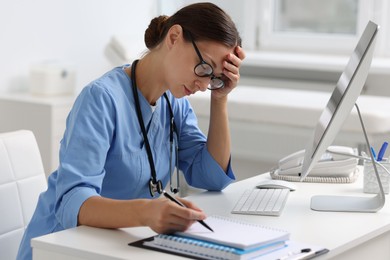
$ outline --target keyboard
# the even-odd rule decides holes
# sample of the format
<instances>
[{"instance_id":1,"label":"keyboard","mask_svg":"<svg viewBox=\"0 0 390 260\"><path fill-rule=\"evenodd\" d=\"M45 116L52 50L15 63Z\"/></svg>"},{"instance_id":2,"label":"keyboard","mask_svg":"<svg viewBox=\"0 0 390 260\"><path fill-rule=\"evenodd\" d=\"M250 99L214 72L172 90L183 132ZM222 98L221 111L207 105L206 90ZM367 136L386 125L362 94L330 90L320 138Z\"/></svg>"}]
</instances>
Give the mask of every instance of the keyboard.
<instances>
[{"instance_id":1,"label":"keyboard","mask_svg":"<svg viewBox=\"0 0 390 260\"><path fill-rule=\"evenodd\" d=\"M271 216L279 216L283 210L290 192L290 189L254 189L250 190L247 190L243 193L231 213L238 214L264 215Z\"/></svg>"}]
</instances>

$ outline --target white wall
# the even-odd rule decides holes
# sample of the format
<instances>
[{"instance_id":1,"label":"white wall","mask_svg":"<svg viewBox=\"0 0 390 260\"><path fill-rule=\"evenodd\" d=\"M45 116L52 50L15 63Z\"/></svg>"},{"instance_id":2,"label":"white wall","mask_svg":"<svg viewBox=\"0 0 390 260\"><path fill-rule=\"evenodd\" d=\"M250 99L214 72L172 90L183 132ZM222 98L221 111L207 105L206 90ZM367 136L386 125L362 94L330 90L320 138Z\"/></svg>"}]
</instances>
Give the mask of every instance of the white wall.
<instances>
[{"instance_id":1,"label":"white wall","mask_svg":"<svg viewBox=\"0 0 390 260\"><path fill-rule=\"evenodd\" d=\"M152 18L158 13L157 0L132 1L126 0L33 0L0 0L0 92L10 92L27 90L30 64L38 63L47 60L54 60L74 64L77 73L76 90L81 89L85 84L99 76L112 66L104 54L105 47L113 34L133 34L136 41L143 41L144 31Z\"/></svg>"}]
</instances>

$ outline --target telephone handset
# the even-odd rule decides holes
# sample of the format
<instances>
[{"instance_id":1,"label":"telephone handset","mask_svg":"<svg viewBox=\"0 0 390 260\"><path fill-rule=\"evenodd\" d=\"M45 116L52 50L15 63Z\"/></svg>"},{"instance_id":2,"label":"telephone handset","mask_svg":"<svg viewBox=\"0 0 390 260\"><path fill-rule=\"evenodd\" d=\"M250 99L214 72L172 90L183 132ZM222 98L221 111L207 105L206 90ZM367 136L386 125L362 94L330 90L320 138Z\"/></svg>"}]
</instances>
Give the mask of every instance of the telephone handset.
<instances>
[{"instance_id":1,"label":"telephone handset","mask_svg":"<svg viewBox=\"0 0 390 260\"><path fill-rule=\"evenodd\" d=\"M354 173L355 170L358 163L358 159L349 157L348 158L348 154L353 155L357 155L357 149L349 147L341 146L332 146L327 149L345 154L345 156L341 155L337 155L329 152L325 152L318 161L308 175L315 177L347 177ZM289 176L300 176L302 167L305 150L300 150L281 159L278 164L278 175Z\"/></svg>"}]
</instances>

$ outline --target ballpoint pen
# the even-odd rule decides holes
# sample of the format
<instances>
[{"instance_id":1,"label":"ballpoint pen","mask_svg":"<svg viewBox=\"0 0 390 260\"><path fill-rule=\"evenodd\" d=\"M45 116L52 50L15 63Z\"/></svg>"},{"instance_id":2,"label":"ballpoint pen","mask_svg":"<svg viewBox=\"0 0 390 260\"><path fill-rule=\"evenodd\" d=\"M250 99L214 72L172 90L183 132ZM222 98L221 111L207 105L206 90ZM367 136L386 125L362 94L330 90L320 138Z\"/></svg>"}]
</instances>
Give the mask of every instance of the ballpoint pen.
<instances>
[{"instance_id":1,"label":"ballpoint pen","mask_svg":"<svg viewBox=\"0 0 390 260\"><path fill-rule=\"evenodd\" d=\"M170 200L181 206L186 208L186 206L182 203L176 199L164 190L163 193L164 196ZM197 220L198 222L206 228L213 232L214 232L212 228L207 225L203 220Z\"/></svg>"},{"instance_id":2,"label":"ballpoint pen","mask_svg":"<svg viewBox=\"0 0 390 260\"><path fill-rule=\"evenodd\" d=\"M378 154L377 161L382 161L384 155L388 145L387 141L386 143L385 141L382 145Z\"/></svg>"},{"instance_id":3,"label":"ballpoint pen","mask_svg":"<svg viewBox=\"0 0 390 260\"><path fill-rule=\"evenodd\" d=\"M307 256L308 252L309 253L313 251L309 248L304 248L299 251L295 252L288 252L286 255L279 258L276 260L285 260L298 259L302 259L300 258L296 258L300 256L300 257Z\"/></svg>"},{"instance_id":4,"label":"ballpoint pen","mask_svg":"<svg viewBox=\"0 0 390 260\"><path fill-rule=\"evenodd\" d=\"M371 147L371 152L374 159L375 160L377 160L376 154L374 149L375 148Z\"/></svg>"}]
</instances>

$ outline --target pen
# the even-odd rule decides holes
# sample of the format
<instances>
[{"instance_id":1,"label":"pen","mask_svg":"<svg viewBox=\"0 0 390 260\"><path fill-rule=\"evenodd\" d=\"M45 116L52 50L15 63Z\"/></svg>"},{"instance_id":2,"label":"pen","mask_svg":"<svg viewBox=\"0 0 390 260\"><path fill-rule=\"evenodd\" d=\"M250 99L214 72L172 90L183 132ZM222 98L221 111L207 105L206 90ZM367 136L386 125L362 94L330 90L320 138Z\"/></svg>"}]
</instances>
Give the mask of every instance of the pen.
<instances>
[{"instance_id":1,"label":"pen","mask_svg":"<svg viewBox=\"0 0 390 260\"><path fill-rule=\"evenodd\" d=\"M385 141L382 145L378 154L378 159L376 160L381 161L382 161L384 155L388 145L387 141L386 143Z\"/></svg>"},{"instance_id":2,"label":"pen","mask_svg":"<svg viewBox=\"0 0 390 260\"><path fill-rule=\"evenodd\" d=\"M306 257L308 252L309 253L313 251L309 248L304 248L299 251L295 252L290 252L286 254L286 255L279 258L276 260L285 260L298 259L302 259L298 257ZM306 255L301 255L304 254Z\"/></svg>"},{"instance_id":3,"label":"pen","mask_svg":"<svg viewBox=\"0 0 390 260\"><path fill-rule=\"evenodd\" d=\"M315 257L316 253L315 251L313 251L306 253L302 253L302 255L300 256L294 257L296 258L288 259L291 260L300 260L311 259L314 255Z\"/></svg>"},{"instance_id":4,"label":"pen","mask_svg":"<svg viewBox=\"0 0 390 260\"><path fill-rule=\"evenodd\" d=\"M182 203L176 199L164 190L163 193L164 196L177 204L181 206L186 208L186 206ZM213 232L214 232L212 228L211 228L202 220L197 220L199 223L209 230Z\"/></svg>"},{"instance_id":5,"label":"pen","mask_svg":"<svg viewBox=\"0 0 390 260\"><path fill-rule=\"evenodd\" d=\"M375 151L373 147L371 147L371 152L374 159L376 160L377 156L376 158L376 154Z\"/></svg>"}]
</instances>

